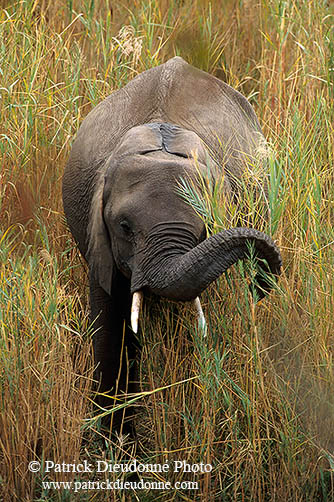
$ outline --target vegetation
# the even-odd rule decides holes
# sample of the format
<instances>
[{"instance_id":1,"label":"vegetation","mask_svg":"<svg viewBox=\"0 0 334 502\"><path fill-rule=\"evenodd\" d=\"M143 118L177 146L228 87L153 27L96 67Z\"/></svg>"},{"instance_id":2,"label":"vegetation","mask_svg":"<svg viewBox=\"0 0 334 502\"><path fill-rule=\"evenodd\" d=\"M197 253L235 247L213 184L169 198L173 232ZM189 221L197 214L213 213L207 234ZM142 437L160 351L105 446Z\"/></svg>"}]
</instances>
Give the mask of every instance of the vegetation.
<instances>
[{"instance_id":1,"label":"vegetation","mask_svg":"<svg viewBox=\"0 0 334 502\"><path fill-rule=\"evenodd\" d=\"M334 397L333 358L334 330L333 130L334 67L333 4L324 0L225 0L121 0L14 1L2 0L0 15L0 213L0 379L0 489L4 501L176 501L329 501L334 499ZM269 220L266 228L278 242L283 254L284 270L277 290L255 307L250 300L242 266L235 267L202 296L209 329L206 340L197 331L189 307L147 300L141 327L140 395L135 397L138 408L138 445L124 438L113 440L103 438L91 404L92 354L87 299L87 273L64 221L61 199L61 178L73 136L83 118L100 100L144 70L161 63L178 54L187 61L215 75L245 94L253 105L269 143ZM44 461L76 463L104 459L118 461L125 458L153 464L183 460L190 464L213 464L212 473L174 472L143 476L145 480L198 481L198 489L118 491L46 489L43 480L87 480L123 478L118 474L47 474ZM217 192L206 201L204 216L214 232L228 223ZM43 468L37 473L28 472L28 463L39 459ZM251 201L243 214L253 220L258 212Z\"/></svg>"}]
</instances>

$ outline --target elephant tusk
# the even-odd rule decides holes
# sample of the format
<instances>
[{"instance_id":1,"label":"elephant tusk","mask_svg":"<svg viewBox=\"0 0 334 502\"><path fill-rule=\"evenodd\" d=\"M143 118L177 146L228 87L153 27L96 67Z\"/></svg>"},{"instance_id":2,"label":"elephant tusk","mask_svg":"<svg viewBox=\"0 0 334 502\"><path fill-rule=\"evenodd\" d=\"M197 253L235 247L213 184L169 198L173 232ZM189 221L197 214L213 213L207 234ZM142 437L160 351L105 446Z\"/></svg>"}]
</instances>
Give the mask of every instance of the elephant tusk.
<instances>
[{"instance_id":1,"label":"elephant tusk","mask_svg":"<svg viewBox=\"0 0 334 502\"><path fill-rule=\"evenodd\" d=\"M198 326L199 332L200 330L205 338L207 335L207 326L205 318L200 301L199 297L198 297L193 301L193 305L195 309L197 316Z\"/></svg>"},{"instance_id":2,"label":"elephant tusk","mask_svg":"<svg viewBox=\"0 0 334 502\"><path fill-rule=\"evenodd\" d=\"M142 291L138 291L133 294L131 310L131 325L132 329L136 334L138 331L138 323L140 311L143 299L144 296Z\"/></svg>"}]
</instances>

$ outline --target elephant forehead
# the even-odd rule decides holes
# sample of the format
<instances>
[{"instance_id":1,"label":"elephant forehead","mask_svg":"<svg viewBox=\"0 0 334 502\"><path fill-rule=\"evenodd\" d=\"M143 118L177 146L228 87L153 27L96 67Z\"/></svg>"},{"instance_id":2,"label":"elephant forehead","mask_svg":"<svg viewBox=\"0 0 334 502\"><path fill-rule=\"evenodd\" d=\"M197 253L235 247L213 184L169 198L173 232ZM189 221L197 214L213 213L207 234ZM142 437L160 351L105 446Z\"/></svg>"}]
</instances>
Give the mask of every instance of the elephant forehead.
<instances>
[{"instance_id":1,"label":"elephant forehead","mask_svg":"<svg viewBox=\"0 0 334 502\"><path fill-rule=\"evenodd\" d=\"M163 151L172 155L176 155L185 158L190 158L194 157L199 159L204 160L207 155L206 149L202 141L196 133L174 124L157 122L155 123L149 123L134 127L127 131L121 140L113 154L114 158L126 155L140 154L144 155L151 152L158 151Z\"/></svg>"},{"instance_id":2,"label":"elephant forehead","mask_svg":"<svg viewBox=\"0 0 334 502\"><path fill-rule=\"evenodd\" d=\"M170 155L161 151L151 152L145 155L129 155L118 160L116 165L110 166L106 178L105 190L108 192L118 193L127 192L137 192L145 190L163 190L174 189L175 185L180 178L187 176L196 177L198 169L195 165L193 160Z\"/></svg>"},{"instance_id":3,"label":"elephant forehead","mask_svg":"<svg viewBox=\"0 0 334 502\"><path fill-rule=\"evenodd\" d=\"M132 128L125 133L114 152L113 157L115 158L124 156L137 154L144 154L150 151L161 150L163 149L162 138L160 134L158 134L156 127L149 127L146 125L141 125Z\"/></svg>"}]
</instances>

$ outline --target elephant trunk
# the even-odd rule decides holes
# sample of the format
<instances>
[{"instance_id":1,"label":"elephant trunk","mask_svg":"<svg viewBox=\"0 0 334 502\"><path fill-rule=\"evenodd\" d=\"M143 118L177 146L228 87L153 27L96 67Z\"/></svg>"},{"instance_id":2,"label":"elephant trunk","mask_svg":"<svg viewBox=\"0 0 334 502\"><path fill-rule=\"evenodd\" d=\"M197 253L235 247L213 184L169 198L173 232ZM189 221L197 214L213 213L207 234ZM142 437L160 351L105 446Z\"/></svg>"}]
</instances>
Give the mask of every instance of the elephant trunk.
<instances>
[{"instance_id":1,"label":"elephant trunk","mask_svg":"<svg viewBox=\"0 0 334 502\"><path fill-rule=\"evenodd\" d=\"M223 231L207 239L183 254L178 254L174 252L161 251L158 240L154 235L148 238L146 252L142 270L139 277L135 275L132 279L132 293L146 287L155 294L177 301L188 301L193 300L215 280L238 260L251 258L252 251L259 267L254 286L260 300L272 287L272 275L279 275L281 267L281 256L278 248L270 237L255 229L239 227Z\"/></svg>"}]
</instances>

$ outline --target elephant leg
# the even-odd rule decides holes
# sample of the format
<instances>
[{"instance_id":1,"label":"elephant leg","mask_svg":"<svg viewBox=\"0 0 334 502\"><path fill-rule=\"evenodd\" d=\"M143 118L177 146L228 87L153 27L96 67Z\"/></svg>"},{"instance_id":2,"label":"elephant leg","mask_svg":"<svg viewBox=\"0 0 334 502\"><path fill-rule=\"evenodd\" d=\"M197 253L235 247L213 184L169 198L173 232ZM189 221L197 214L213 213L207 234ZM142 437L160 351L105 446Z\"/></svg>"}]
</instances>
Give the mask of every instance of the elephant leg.
<instances>
[{"instance_id":1,"label":"elephant leg","mask_svg":"<svg viewBox=\"0 0 334 502\"><path fill-rule=\"evenodd\" d=\"M130 319L131 297L127 280L120 277L113 280L113 293L110 297L99 285L95 279L90 277L90 298L91 316L94 332L93 344L94 348L95 379L98 383L98 393L97 404L105 408L111 408L120 403L112 398L112 396L135 392L136 363L135 359L136 353L135 336L129 327ZM114 431L133 434L133 427L131 421L127 418L134 412L129 407L114 413L103 420L103 426L110 428L112 419L112 427ZM102 393L108 394L105 396L99 395Z\"/></svg>"}]
</instances>

